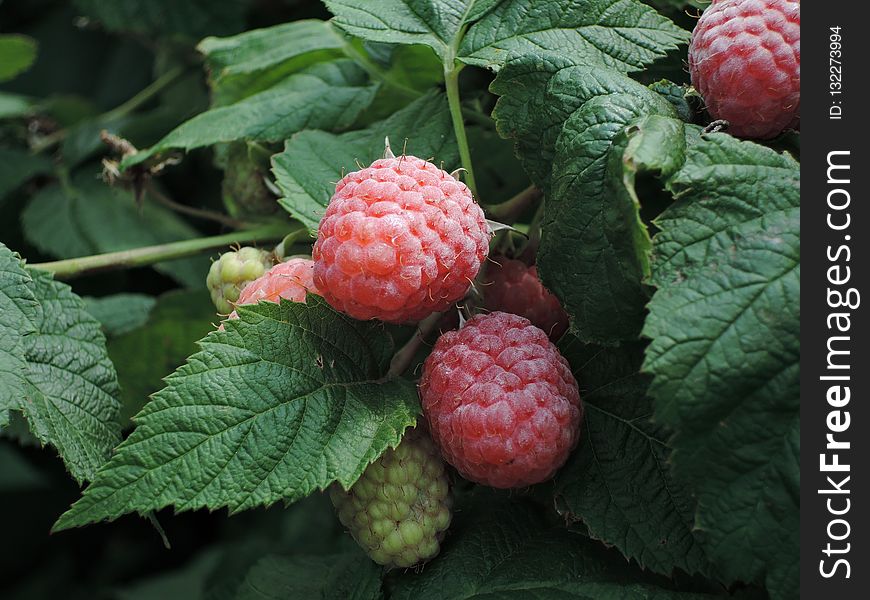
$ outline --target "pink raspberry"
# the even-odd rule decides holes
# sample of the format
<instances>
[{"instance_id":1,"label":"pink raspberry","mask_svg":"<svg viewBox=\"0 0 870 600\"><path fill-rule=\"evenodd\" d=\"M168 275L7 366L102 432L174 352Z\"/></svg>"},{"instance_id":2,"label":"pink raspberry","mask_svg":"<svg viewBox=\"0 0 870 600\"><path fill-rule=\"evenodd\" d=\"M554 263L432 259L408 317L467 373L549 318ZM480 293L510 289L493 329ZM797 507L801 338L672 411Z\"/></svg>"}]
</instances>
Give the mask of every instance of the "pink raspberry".
<instances>
[{"instance_id":1,"label":"pink raspberry","mask_svg":"<svg viewBox=\"0 0 870 600\"><path fill-rule=\"evenodd\" d=\"M447 461L469 480L500 488L522 487L548 480L565 461L578 440L583 411L577 384L567 363L543 331L522 317L500 312L472 317L461 329L442 334L424 364L420 387L423 408L433 438Z\"/></svg>"},{"instance_id":2,"label":"pink raspberry","mask_svg":"<svg viewBox=\"0 0 870 600\"><path fill-rule=\"evenodd\" d=\"M278 302L282 298L295 302L305 302L307 292L318 294L318 290L313 280L314 262L308 259L300 258L293 258L274 266L263 275L250 283L244 288L235 304L239 305L254 304L261 301ZM238 318L235 309L228 318Z\"/></svg>"},{"instance_id":3,"label":"pink raspberry","mask_svg":"<svg viewBox=\"0 0 870 600\"><path fill-rule=\"evenodd\" d=\"M464 296L487 254L490 235L483 211L473 199L468 187L430 162L411 156L376 160L370 167L350 173L340 180L320 225L313 253L315 264L314 281L324 297L333 307L357 319L365 320L374 318L395 323L418 321L437 311L442 311Z\"/></svg>"},{"instance_id":4,"label":"pink raspberry","mask_svg":"<svg viewBox=\"0 0 870 600\"><path fill-rule=\"evenodd\" d=\"M800 90L800 0L714 0L701 17L694 30L688 54L691 81L703 98L711 117L730 121L729 132L736 136L763 139L775 137L785 129L799 127Z\"/></svg>"},{"instance_id":5,"label":"pink raspberry","mask_svg":"<svg viewBox=\"0 0 870 600\"><path fill-rule=\"evenodd\" d=\"M529 266L520 261L497 256L487 267L484 285L485 307L490 310L506 312L522 316L547 333L552 341L558 340L568 328L568 317L555 295L545 288L538 277L536 266Z\"/></svg>"}]
</instances>

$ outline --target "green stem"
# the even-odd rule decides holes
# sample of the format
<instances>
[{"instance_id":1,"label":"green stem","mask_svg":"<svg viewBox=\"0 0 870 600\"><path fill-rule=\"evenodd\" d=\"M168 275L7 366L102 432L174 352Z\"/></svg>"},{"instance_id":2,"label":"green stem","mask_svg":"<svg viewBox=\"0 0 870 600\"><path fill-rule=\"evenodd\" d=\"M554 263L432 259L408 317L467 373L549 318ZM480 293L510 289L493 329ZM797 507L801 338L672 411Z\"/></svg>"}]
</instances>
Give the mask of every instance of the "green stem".
<instances>
[{"instance_id":1,"label":"green stem","mask_svg":"<svg viewBox=\"0 0 870 600\"><path fill-rule=\"evenodd\" d=\"M449 108L462 165L466 172L465 176L467 184L475 198L479 198L465 128L458 83L458 77L463 65L455 65L453 60L449 60L450 68L445 70L445 83Z\"/></svg>"},{"instance_id":2,"label":"green stem","mask_svg":"<svg viewBox=\"0 0 870 600\"><path fill-rule=\"evenodd\" d=\"M145 266L169 260L186 257L233 244L241 244L255 242L262 242L281 239L287 233L288 225L281 223L272 223L255 228L216 236L175 242L103 254L28 265L29 267L53 273L57 279L67 279L106 271ZM299 231L305 231L304 227L299 225Z\"/></svg>"},{"instance_id":3,"label":"green stem","mask_svg":"<svg viewBox=\"0 0 870 600\"><path fill-rule=\"evenodd\" d=\"M180 66L170 70L140 91L134 96L116 107L98 116L93 119L105 123L125 116L136 110L149 101L178 79L187 71ZM69 129L60 129L45 137L33 145L31 150L33 154L37 154L63 141L68 134Z\"/></svg>"},{"instance_id":4,"label":"green stem","mask_svg":"<svg viewBox=\"0 0 870 600\"><path fill-rule=\"evenodd\" d=\"M178 66L171 69L147 86L141 90L134 96L120 105L103 114L100 118L104 120L112 120L123 117L133 112L148 102L177 80L187 71L183 66Z\"/></svg>"},{"instance_id":5,"label":"green stem","mask_svg":"<svg viewBox=\"0 0 870 600\"><path fill-rule=\"evenodd\" d=\"M386 378L398 377L409 368L417 351L429 335L437 326L444 313L438 312L431 315L419 322L417 329L411 339L400 349L393 355Z\"/></svg>"}]
</instances>

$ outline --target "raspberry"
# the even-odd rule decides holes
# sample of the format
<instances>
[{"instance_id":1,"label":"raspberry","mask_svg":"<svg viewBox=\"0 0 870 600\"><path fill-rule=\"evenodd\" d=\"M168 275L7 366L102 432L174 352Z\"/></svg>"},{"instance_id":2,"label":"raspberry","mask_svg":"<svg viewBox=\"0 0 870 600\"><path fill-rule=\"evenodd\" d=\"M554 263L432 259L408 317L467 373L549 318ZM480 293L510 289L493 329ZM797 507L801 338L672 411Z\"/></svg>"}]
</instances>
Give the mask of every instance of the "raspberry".
<instances>
[{"instance_id":1,"label":"raspberry","mask_svg":"<svg viewBox=\"0 0 870 600\"><path fill-rule=\"evenodd\" d=\"M212 263L207 276L207 285L210 291L212 300L219 314L229 314L233 309L233 305L238 301L241 291L246 285L264 274L273 263L271 253L251 247L244 247L237 251L222 254L218 260Z\"/></svg>"},{"instance_id":2,"label":"raspberry","mask_svg":"<svg viewBox=\"0 0 870 600\"><path fill-rule=\"evenodd\" d=\"M451 520L452 497L444 464L437 450L425 432L418 428L408 432L394 450L388 450L369 466L347 493L335 484L330 489L330 496L341 521L350 531L354 538L375 562L390 567L410 567L429 560L438 554L441 540Z\"/></svg>"},{"instance_id":3,"label":"raspberry","mask_svg":"<svg viewBox=\"0 0 870 600\"><path fill-rule=\"evenodd\" d=\"M411 156L376 160L370 167L349 174L340 180L320 225L313 253L315 264L314 280L326 300L336 309L362 321L375 318L394 323L418 321L435 312L444 310L464 296L487 254L490 235L484 214L465 185L430 162Z\"/></svg>"},{"instance_id":4,"label":"raspberry","mask_svg":"<svg viewBox=\"0 0 870 600\"><path fill-rule=\"evenodd\" d=\"M800 0L714 0L701 17L694 30L688 54L691 81L703 98L711 117L730 121L729 132L736 136L765 139L774 137L787 128L796 128L799 124L800 90Z\"/></svg>"},{"instance_id":5,"label":"raspberry","mask_svg":"<svg viewBox=\"0 0 870 600\"><path fill-rule=\"evenodd\" d=\"M543 286L537 275L536 266L528 266L523 262L502 257L496 257L493 264L488 265L484 283L485 307L490 310L506 312L522 316L547 333L552 341L558 340L568 328L568 316L555 296Z\"/></svg>"},{"instance_id":6,"label":"raspberry","mask_svg":"<svg viewBox=\"0 0 870 600\"><path fill-rule=\"evenodd\" d=\"M239 296L236 305L254 304L261 301L278 302L282 298L296 302L306 302L306 292L319 293L313 281L313 261L302 258L291 258L285 262L277 264L257 279L246 286ZM237 313L234 309L229 318L238 318Z\"/></svg>"},{"instance_id":7,"label":"raspberry","mask_svg":"<svg viewBox=\"0 0 870 600\"><path fill-rule=\"evenodd\" d=\"M472 317L459 331L443 333L424 364L420 387L424 413L429 423L433 438L447 461L469 480L499 488L523 487L549 479L565 461L578 440L583 411L577 384L567 363L543 331L522 317L501 312Z\"/></svg>"}]
</instances>

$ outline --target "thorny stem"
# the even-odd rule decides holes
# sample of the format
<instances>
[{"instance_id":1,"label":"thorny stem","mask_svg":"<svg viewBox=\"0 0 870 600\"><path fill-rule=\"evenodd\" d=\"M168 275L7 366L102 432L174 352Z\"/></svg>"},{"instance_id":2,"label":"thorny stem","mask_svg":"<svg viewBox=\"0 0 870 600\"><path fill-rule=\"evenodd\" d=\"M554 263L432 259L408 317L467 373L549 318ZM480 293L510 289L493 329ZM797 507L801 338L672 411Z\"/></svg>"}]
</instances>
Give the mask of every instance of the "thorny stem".
<instances>
[{"instance_id":1,"label":"thorny stem","mask_svg":"<svg viewBox=\"0 0 870 600\"><path fill-rule=\"evenodd\" d=\"M99 121L107 122L121 118L136 110L156 96L182 76L186 71L185 67L179 66L170 70L123 103L97 117ZM61 129L43 138L32 146L31 150L33 154L37 154L63 141L68 134L69 129Z\"/></svg>"},{"instance_id":2,"label":"thorny stem","mask_svg":"<svg viewBox=\"0 0 870 600\"><path fill-rule=\"evenodd\" d=\"M227 215L204 209L200 209L175 202L150 182L146 186L149 195L156 201L174 211L200 219L209 220L234 228L239 229L250 226L250 224L235 219Z\"/></svg>"},{"instance_id":3,"label":"thorny stem","mask_svg":"<svg viewBox=\"0 0 870 600\"><path fill-rule=\"evenodd\" d=\"M402 348L397 351L393 357L388 371L386 375L387 378L397 377L404 373L410 365L420 346L428 336L437 326L443 314L444 313L436 312L418 323L417 329L412 337Z\"/></svg>"},{"instance_id":4,"label":"thorny stem","mask_svg":"<svg viewBox=\"0 0 870 600\"><path fill-rule=\"evenodd\" d=\"M288 225L283 223L272 223L261 227L215 236L181 241L103 254L28 265L29 267L53 273L57 279L67 279L106 271L145 266L169 260L186 257L210 250L224 247L234 244L271 241L283 238L287 232ZM298 225L300 231L306 231L305 226Z\"/></svg>"},{"instance_id":5,"label":"thorny stem","mask_svg":"<svg viewBox=\"0 0 870 600\"><path fill-rule=\"evenodd\" d=\"M466 182L474 197L479 199L464 122L458 83L458 78L462 65L453 65L454 60L450 60L451 68L445 71L445 83L449 108L462 166L465 170Z\"/></svg>"}]
</instances>

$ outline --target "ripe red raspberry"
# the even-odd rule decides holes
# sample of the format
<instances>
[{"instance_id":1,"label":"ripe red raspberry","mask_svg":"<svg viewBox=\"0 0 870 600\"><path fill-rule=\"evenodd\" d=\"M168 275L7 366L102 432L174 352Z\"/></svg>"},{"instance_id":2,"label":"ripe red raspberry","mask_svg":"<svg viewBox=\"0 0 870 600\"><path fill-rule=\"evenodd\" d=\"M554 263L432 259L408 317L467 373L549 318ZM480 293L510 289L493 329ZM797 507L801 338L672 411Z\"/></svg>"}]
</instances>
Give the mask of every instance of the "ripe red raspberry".
<instances>
[{"instance_id":1,"label":"ripe red raspberry","mask_svg":"<svg viewBox=\"0 0 870 600\"><path fill-rule=\"evenodd\" d=\"M736 136L763 139L775 137L785 129L798 127L800 102L800 0L714 0L701 17L694 30L688 54L691 81L703 98L711 117L730 121L729 132Z\"/></svg>"},{"instance_id":2,"label":"ripe red raspberry","mask_svg":"<svg viewBox=\"0 0 870 600\"><path fill-rule=\"evenodd\" d=\"M487 254L490 235L484 214L465 185L430 162L411 156L377 160L369 167L349 174L340 180L320 225L313 253L315 264L314 280L326 300L336 309L360 320L375 318L394 323L418 321L437 311L442 311L464 296Z\"/></svg>"},{"instance_id":3,"label":"ripe red raspberry","mask_svg":"<svg viewBox=\"0 0 870 600\"><path fill-rule=\"evenodd\" d=\"M487 267L484 285L484 305L488 310L507 312L525 317L534 325L547 333L552 341L558 340L568 328L568 317L555 295L545 288L538 277L536 266L529 266L521 261L496 256Z\"/></svg>"},{"instance_id":4,"label":"ripe red raspberry","mask_svg":"<svg viewBox=\"0 0 870 600\"><path fill-rule=\"evenodd\" d=\"M429 423L432 436L447 461L469 480L500 488L522 487L549 479L565 461L578 440L583 411L577 384L567 363L544 332L522 317L500 312L473 317L460 330L446 333L440 337L424 364L420 387L423 410Z\"/></svg>"},{"instance_id":5,"label":"ripe red raspberry","mask_svg":"<svg viewBox=\"0 0 870 600\"><path fill-rule=\"evenodd\" d=\"M281 297L296 302L306 302L306 292L319 293L317 288L313 281L314 262L303 258L292 258L287 261L276 265L257 279L247 285L241 293L235 305L255 304L261 301L278 302ZM238 318L235 309L228 318Z\"/></svg>"}]
</instances>

